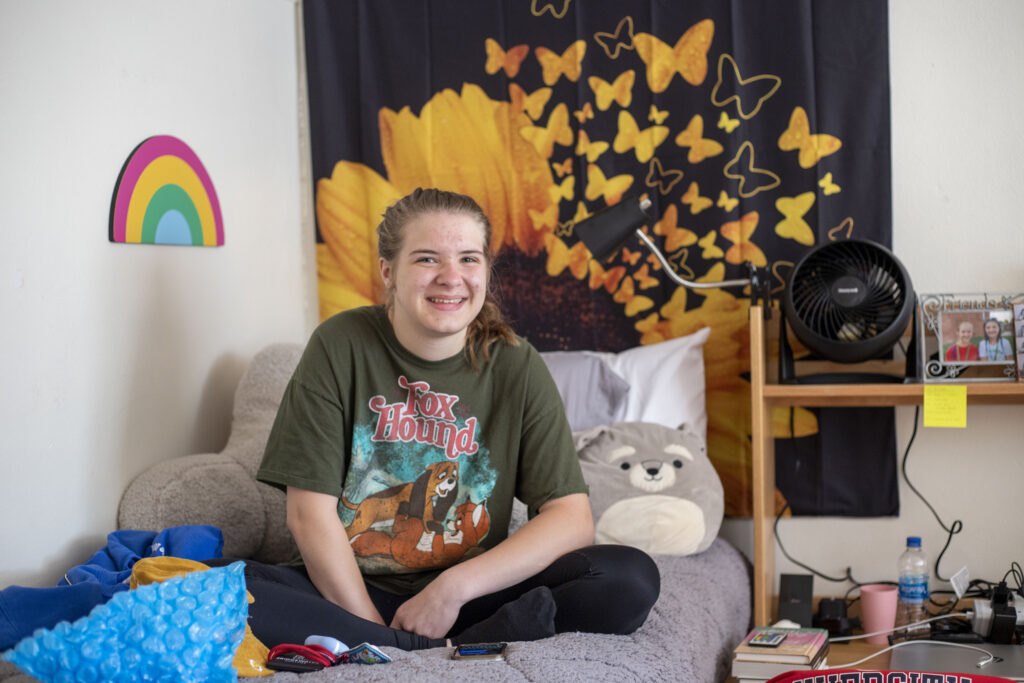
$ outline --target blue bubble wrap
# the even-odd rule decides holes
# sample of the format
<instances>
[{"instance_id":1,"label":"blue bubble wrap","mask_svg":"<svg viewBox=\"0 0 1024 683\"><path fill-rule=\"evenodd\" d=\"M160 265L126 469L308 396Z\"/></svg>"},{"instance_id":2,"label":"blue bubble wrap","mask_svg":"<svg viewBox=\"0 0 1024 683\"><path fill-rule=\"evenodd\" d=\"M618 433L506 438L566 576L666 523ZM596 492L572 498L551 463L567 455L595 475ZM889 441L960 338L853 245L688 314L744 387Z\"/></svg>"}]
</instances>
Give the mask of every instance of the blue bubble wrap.
<instances>
[{"instance_id":1,"label":"blue bubble wrap","mask_svg":"<svg viewBox=\"0 0 1024 683\"><path fill-rule=\"evenodd\" d=\"M74 623L61 622L52 629L39 629L1 656L27 673L46 683L118 681L237 681L237 673L231 662L244 636L248 606L242 561L224 567L191 573L117 594Z\"/></svg>"}]
</instances>

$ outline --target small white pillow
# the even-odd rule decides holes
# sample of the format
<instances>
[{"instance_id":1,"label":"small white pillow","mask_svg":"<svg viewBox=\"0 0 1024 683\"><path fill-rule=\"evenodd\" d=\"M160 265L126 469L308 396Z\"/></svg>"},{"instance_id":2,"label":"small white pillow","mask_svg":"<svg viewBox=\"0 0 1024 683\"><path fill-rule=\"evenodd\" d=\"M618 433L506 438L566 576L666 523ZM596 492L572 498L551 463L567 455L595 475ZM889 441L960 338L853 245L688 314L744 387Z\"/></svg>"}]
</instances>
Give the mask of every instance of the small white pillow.
<instances>
[{"instance_id":1,"label":"small white pillow","mask_svg":"<svg viewBox=\"0 0 1024 683\"><path fill-rule=\"evenodd\" d=\"M703 345L710 334L710 328L705 327L693 334L659 343L632 348L618 353L600 352L587 352L601 359L629 384L630 389L626 397L623 421L656 423L675 429L682 424L689 424L702 439L706 439L706 417Z\"/></svg>"}]
</instances>

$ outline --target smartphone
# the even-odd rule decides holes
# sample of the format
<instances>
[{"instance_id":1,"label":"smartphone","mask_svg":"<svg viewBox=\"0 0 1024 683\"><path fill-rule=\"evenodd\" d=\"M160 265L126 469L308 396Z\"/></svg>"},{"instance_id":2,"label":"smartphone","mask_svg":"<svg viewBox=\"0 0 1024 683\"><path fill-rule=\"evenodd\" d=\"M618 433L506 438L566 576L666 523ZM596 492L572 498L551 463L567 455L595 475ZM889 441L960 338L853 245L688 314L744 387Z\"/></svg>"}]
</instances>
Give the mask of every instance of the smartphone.
<instances>
[{"instance_id":1,"label":"smartphone","mask_svg":"<svg viewBox=\"0 0 1024 683\"><path fill-rule=\"evenodd\" d=\"M466 644L457 646L452 653L452 659L465 660L504 660L507 647L507 643L503 642L489 643Z\"/></svg>"}]
</instances>

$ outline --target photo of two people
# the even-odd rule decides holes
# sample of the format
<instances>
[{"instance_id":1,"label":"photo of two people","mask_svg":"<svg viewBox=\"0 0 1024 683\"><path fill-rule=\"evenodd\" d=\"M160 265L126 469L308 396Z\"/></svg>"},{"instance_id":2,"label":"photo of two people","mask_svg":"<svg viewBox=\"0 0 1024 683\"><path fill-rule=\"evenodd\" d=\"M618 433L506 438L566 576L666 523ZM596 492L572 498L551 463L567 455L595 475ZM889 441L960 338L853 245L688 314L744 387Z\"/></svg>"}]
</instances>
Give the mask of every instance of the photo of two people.
<instances>
[{"instance_id":1,"label":"photo of two people","mask_svg":"<svg viewBox=\"0 0 1024 683\"><path fill-rule=\"evenodd\" d=\"M1013 305L1013 316L1015 320L1015 330L1016 342L1015 347L1017 350L1017 362L1016 367L1018 380L1024 379L1024 304L1018 303Z\"/></svg>"},{"instance_id":2,"label":"photo of two people","mask_svg":"<svg viewBox=\"0 0 1024 683\"><path fill-rule=\"evenodd\" d=\"M943 312L940 317L942 357L946 363L957 364L1009 364L1015 361L1015 348L1021 345L1021 340L1014 341L1014 311L1006 310L981 310L962 312Z\"/></svg>"}]
</instances>

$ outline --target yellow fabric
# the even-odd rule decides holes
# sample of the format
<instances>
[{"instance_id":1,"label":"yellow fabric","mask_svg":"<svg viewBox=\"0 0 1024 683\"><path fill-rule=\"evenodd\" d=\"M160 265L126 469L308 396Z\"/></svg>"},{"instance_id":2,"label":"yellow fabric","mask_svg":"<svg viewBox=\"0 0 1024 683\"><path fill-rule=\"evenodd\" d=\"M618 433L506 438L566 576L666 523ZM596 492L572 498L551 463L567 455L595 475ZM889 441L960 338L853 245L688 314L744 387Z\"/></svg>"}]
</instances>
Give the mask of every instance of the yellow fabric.
<instances>
[{"instance_id":1,"label":"yellow fabric","mask_svg":"<svg viewBox=\"0 0 1024 683\"><path fill-rule=\"evenodd\" d=\"M195 571L204 571L210 567L202 563L182 558L165 556L144 558L137 561L133 568L129 583L130 589L134 590L140 586L159 582ZM233 665L240 677L259 677L273 675L275 671L266 667L269 650L253 633L247 623L243 640L235 654ZM248 593L248 601L250 605L254 600L252 595Z\"/></svg>"}]
</instances>

